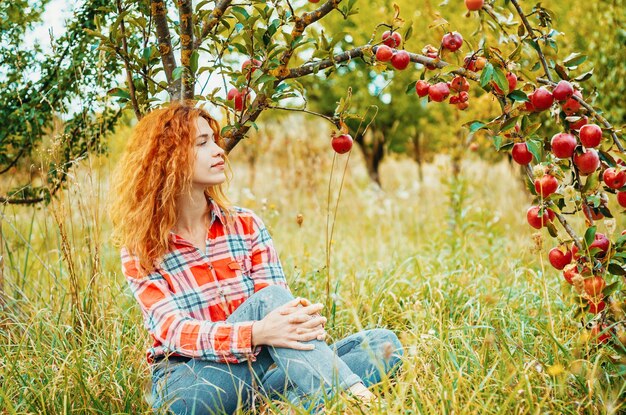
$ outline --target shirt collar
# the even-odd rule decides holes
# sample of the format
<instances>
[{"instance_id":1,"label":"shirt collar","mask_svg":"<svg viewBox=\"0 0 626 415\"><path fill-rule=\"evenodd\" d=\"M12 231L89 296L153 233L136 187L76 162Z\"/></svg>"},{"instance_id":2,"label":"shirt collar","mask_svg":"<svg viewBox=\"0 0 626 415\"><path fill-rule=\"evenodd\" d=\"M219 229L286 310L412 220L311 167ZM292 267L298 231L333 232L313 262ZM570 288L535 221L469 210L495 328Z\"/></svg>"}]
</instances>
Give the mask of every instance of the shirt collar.
<instances>
[{"instance_id":1,"label":"shirt collar","mask_svg":"<svg viewBox=\"0 0 626 415\"><path fill-rule=\"evenodd\" d=\"M210 219L209 229L213 224L216 218L223 224L225 224L225 220L224 218L225 214L222 208L211 198L207 195L207 202L209 207ZM173 243L179 243L182 239L171 229L169 234L170 238Z\"/></svg>"}]
</instances>

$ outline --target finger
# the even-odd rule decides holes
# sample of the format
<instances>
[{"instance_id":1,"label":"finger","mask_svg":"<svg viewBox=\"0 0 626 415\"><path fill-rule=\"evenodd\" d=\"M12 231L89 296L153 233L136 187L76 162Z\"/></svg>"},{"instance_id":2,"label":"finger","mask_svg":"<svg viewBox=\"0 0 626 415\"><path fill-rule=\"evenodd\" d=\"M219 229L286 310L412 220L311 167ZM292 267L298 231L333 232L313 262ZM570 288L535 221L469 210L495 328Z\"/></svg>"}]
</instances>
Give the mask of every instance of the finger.
<instances>
[{"instance_id":1,"label":"finger","mask_svg":"<svg viewBox=\"0 0 626 415\"><path fill-rule=\"evenodd\" d=\"M316 317L310 318L309 320L304 322L299 325L299 327L308 328L314 328L319 326L323 327L326 322L326 318L322 316L318 316Z\"/></svg>"},{"instance_id":2,"label":"finger","mask_svg":"<svg viewBox=\"0 0 626 415\"><path fill-rule=\"evenodd\" d=\"M287 344L285 347L297 350L311 350L315 349L315 345L311 343L303 343L296 341Z\"/></svg>"},{"instance_id":3,"label":"finger","mask_svg":"<svg viewBox=\"0 0 626 415\"><path fill-rule=\"evenodd\" d=\"M284 304L278 308L280 314L284 315L289 314L295 310L298 305L299 305L302 299L298 297Z\"/></svg>"},{"instance_id":4,"label":"finger","mask_svg":"<svg viewBox=\"0 0 626 415\"><path fill-rule=\"evenodd\" d=\"M306 314L299 313L290 315L288 322L288 323L293 324L301 324L308 321L312 319L312 317Z\"/></svg>"},{"instance_id":5,"label":"finger","mask_svg":"<svg viewBox=\"0 0 626 415\"><path fill-rule=\"evenodd\" d=\"M300 312L305 313L309 315L313 315L320 312L323 308L323 305L320 303L315 303L317 304L312 304L303 308L299 310Z\"/></svg>"},{"instance_id":6,"label":"finger","mask_svg":"<svg viewBox=\"0 0 626 415\"><path fill-rule=\"evenodd\" d=\"M295 333L298 334L302 334L314 332L325 332L325 331L321 325L320 325L310 328L301 327L303 326L301 325L296 329Z\"/></svg>"},{"instance_id":7,"label":"finger","mask_svg":"<svg viewBox=\"0 0 626 415\"><path fill-rule=\"evenodd\" d=\"M311 303L307 298L300 298L294 299L299 301L291 301L282 306L281 307L281 314L286 315L303 308L304 307L309 306L312 304Z\"/></svg>"},{"instance_id":8,"label":"finger","mask_svg":"<svg viewBox=\"0 0 626 415\"><path fill-rule=\"evenodd\" d=\"M321 331L313 331L311 332L302 334L298 340L302 342L306 342L317 339L317 337L323 334L323 332Z\"/></svg>"}]
</instances>

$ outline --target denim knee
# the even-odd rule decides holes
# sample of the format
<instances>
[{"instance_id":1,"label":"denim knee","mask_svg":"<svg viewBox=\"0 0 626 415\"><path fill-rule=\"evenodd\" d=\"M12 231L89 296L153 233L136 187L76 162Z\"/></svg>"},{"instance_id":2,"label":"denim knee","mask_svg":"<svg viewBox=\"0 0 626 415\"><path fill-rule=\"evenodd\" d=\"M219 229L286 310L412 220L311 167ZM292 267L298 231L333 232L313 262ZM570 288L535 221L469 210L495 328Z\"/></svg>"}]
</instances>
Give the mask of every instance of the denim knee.
<instances>
[{"instance_id":1,"label":"denim knee","mask_svg":"<svg viewBox=\"0 0 626 415\"><path fill-rule=\"evenodd\" d=\"M257 293L266 304L272 309L288 302L294 298L290 291L286 288L282 286L276 285L270 285L257 292Z\"/></svg>"},{"instance_id":2,"label":"denim knee","mask_svg":"<svg viewBox=\"0 0 626 415\"><path fill-rule=\"evenodd\" d=\"M366 330L364 334L367 340L366 341L370 344L372 348L378 348L384 358L387 362L389 369L393 372L396 366L398 366L404 353L403 347L395 333L390 330L382 328L378 328L376 329Z\"/></svg>"}]
</instances>

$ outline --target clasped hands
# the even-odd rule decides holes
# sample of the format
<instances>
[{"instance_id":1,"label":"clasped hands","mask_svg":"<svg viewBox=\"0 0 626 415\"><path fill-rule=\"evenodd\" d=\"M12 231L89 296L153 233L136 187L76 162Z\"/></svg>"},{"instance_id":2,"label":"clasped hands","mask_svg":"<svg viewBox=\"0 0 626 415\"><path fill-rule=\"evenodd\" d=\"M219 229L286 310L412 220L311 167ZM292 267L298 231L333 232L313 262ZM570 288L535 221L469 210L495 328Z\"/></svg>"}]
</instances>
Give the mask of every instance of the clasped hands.
<instances>
[{"instance_id":1,"label":"clasped hands","mask_svg":"<svg viewBox=\"0 0 626 415\"><path fill-rule=\"evenodd\" d=\"M261 320L254 323L252 327L252 342L254 346L264 345L302 350L311 350L315 348L314 344L305 343L316 339L322 341L327 337L324 327L327 319L319 314L324 305L317 303L313 304L305 298L297 298L271 311Z\"/></svg>"}]
</instances>

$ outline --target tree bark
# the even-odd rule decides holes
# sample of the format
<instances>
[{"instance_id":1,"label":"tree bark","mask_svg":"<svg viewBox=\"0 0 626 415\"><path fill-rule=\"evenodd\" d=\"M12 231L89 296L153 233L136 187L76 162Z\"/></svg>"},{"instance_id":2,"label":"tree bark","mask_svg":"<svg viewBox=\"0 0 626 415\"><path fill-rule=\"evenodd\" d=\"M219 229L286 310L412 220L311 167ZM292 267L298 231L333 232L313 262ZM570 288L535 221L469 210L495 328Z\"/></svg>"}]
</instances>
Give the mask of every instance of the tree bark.
<instances>
[{"instance_id":1,"label":"tree bark","mask_svg":"<svg viewBox=\"0 0 626 415\"><path fill-rule=\"evenodd\" d=\"M154 19L158 42L158 48L161 58L168 85L168 90L171 100L175 100L180 99L180 82L173 81L173 72L177 65L173 49L167 18L167 8L164 0L151 0L151 8Z\"/></svg>"}]
</instances>

